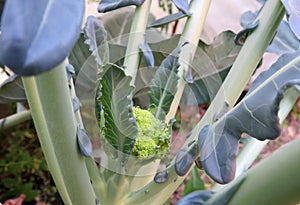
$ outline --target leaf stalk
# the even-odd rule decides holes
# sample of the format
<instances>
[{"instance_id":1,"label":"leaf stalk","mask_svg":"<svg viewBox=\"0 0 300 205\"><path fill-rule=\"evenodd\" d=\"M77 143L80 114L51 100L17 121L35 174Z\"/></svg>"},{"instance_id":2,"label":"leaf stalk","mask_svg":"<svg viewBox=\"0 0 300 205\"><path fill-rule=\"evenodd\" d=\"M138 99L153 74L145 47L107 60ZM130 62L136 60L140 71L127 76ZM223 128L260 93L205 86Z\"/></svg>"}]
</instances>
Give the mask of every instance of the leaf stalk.
<instances>
[{"instance_id":1,"label":"leaf stalk","mask_svg":"<svg viewBox=\"0 0 300 205\"><path fill-rule=\"evenodd\" d=\"M47 72L34 77L24 77L22 78L34 122L40 143L50 171L56 184L64 203L68 205L77 204L86 204L91 205L95 204L95 195L91 185L85 164L85 160L78 148L76 134L76 123L68 86L65 67L63 62L51 70Z\"/></svg>"}]
</instances>

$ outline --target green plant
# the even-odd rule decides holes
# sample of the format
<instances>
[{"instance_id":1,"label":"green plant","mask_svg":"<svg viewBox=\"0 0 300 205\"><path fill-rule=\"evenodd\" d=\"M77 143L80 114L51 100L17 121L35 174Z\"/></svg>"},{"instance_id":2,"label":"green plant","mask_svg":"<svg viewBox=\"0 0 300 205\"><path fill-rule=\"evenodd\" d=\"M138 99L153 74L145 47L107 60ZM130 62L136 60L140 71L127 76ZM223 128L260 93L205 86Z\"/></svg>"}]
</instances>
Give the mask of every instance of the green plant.
<instances>
[{"instance_id":1,"label":"green plant","mask_svg":"<svg viewBox=\"0 0 300 205\"><path fill-rule=\"evenodd\" d=\"M267 0L257 13L245 13L242 23L244 29L237 34L227 31L218 35L212 44L207 44L199 40L210 4L209 0L172 1L180 11L150 23L151 27L158 27L183 18L187 19L182 35L164 39L157 30L147 30L151 0L121 1L101 0L98 9L101 13L131 5L136 6L131 22L121 16L122 29L113 26L118 18L100 20L94 17L88 17L82 34L80 29L83 13L83 0L71 1L66 0L34 3L23 3L26 11L14 19L14 15L18 10L18 0L11 0L5 3L0 38L0 64L7 66L22 77L24 89L16 89L21 77L12 77L1 86L0 95L2 101L23 100L25 91L42 149L58 190L66 204L163 204L185 178L195 163L215 181L222 184L232 183L221 190L216 183L213 191L209 190L192 192L180 200L177 204L219 204L252 203L250 199L255 193L257 204L280 203L284 200L288 203L299 202L300 198L296 193L300 185L294 176L299 170L299 165L287 159L285 163L286 170L281 169L277 162L276 170L260 179L259 175L271 172L270 164L276 164L276 159L296 158L298 140L292 143L289 150L285 150L235 180L248 168L267 140L276 138L279 134L278 122L282 122L291 109L297 98L300 81L299 64L299 29L293 20L299 16L298 3L293 1ZM173 120L180 104L211 103L204 116L186 137L178 153L166 152L171 146L170 136ZM238 99L267 49L281 55L276 63L256 79L245 97L237 104ZM92 135L99 134L102 142L99 168L93 159L91 142L84 124L83 115L94 116L94 127L100 128L98 132L93 128ZM238 146L242 133L250 135L249 140L238 156ZM293 190L277 188L274 184L281 176L286 187L293 182ZM113 32L120 34L130 26L130 34L116 37ZM22 90L21 95L9 95L7 90ZM289 22L282 21L285 11L290 15ZM256 186L256 182L264 182L268 187ZM193 171L192 179L198 181L197 172ZM8 117L1 127L14 120ZM88 113L85 108L95 110L95 114ZM60 8L65 8L67 12L56 13ZM39 12L35 14L28 12L33 8ZM267 193L277 193L271 197L265 197ZM161 40L151 42L150 38L155 37ZM66 65L65 57L74 66ZM79 109L78 94L83 107ZM34 15L36 22L30 23ZM54 30L59 32L61 36L54 34ZM259 143L254 138L264 142Z\"/></svg>"},{"instance_id":2,"label":"green plant","mask_svg":"<svg viewBox=\"0 0 300 205\"><path fill-rule=\"evenodd\" d=\"M3 157L0 160L0 175L1 179L0 192L0 198L4 201L9 198L13 198L23 193L26 195L25 202L35 201L34 200L37 196L43 201L50 203L55 200L56 189L52 182L47 166L40 147L37 140L34 128L31 123L27 123L24 125L19 125L13 130L1 133L1 143L2 147L0 155Z\"/></svg>"}]
</instances>

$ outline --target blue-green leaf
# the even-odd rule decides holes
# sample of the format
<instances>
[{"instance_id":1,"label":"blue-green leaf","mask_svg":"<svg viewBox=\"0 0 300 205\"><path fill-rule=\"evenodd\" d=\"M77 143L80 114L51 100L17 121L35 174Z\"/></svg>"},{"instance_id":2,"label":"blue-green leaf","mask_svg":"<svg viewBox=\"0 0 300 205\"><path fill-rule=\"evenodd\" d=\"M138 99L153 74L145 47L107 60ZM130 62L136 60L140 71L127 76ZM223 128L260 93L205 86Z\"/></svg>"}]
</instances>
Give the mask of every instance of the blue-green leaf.
<instances>
[{"instance_id":1,"label":"blue-green leaf","mask_svg":"<svg viewBox=\"0 0 300 205\"><path fill-rule=\"evenodd\" d=\"M155 63L153 54L149 45L146 41L145 43L140 45L139 47L141 50L143 54L144 58L145 61L148 68L152 68L154 67L154 63Z\"/></svg>"},{"instance_id":2,"label":"blue-green leaf","mask_svg":"<svg viewBox=\"0 0 300 205\"><path fill-rule=\"evenodd\" d=\"M121 8L122 7L130 6L133 5L138 6L144 3L145 0L101 0L99 5L98 7L98 11L103 13L106 12Z\"/></svg>"},{"instance_id":3,"label":"blue-green leaf","mask_svg":"<svg viewBox=\"0 0 300 205\"><path fill-rule=\"evenodd\" d=\"M177 205L226 205L242 184L245 180L245 178L240 178L231 186L225 191L213 192L209 190L199 191L195 191L182 198L178 201Z\"/></svg>"},{"instance_id":4,"label":"blue-green leaf","mask_svg":"<svg viewBox=\"0 0 300 205\"><path fill-rule=\"evenodd\" d=\"M131 78L130 76L126 76L123 69L115 65L111 65L100 80L99 83L96 94L96 113L99 123L104 116L105 125L102 131L104 135L103 138L104 147L111 147L115 149L113 150L109 148L107 150L112 151L114 156L118 156L121 152L124 154L120 160L124 163L126 161L127 155L131 153L135 140L138 129L135 119L133 115L132 106L133 105L132 98L132 94L134 87L130 85Z\"/></svg>"},{"instance_id":5,"label":"blue-green leaf","mask_svg":"<svg viewBox=\"0 0 300 205\"><path fill-rule=\"evenodd\" d=\"M96 61L99 66L102 66L108 63L109 57L109 49L107 39L107 33L101 20L93 16L89 16L87 19L86 24L84 29L84 33L86 37L85 43L89 46L89 50L90 50ZM103 71L100 68L99 72Z\"/></svg>"},{"instance_id":6,"label":"blue-green leaf","mask_svg":"<svg viewBox=\"0 0 300 205\"><path fill-rule=\"evenodd\" d=\"M196 144L193 144L191 149L188 151L184 149L180 150L176 156L175 163L175 170L178 176L185 176L188 172L196 159L197 155L197 148Z\"/></svg>"},{"instance_id":7,"label":"blue-green leaf","mask_svg":"<svg viewBox=\"0 0 300 205\"><path fill-rule=\"evenodd\" d=\"M81 25L84 12L84 0L50 0L52 1L42 0L25 1L19 0L10 0L5 3L5 7L2 16L2 22L0 40L0 64L6 65L17 74L22 75L36 75L52 68L63 61L70 52L80 33Z\"/></svg>"},{"instance_id":8,"label":"blue-green leaf","mask_svg":"<svg viewBox=\"0 0 300 205\"><path fill-rule=\"evenodd\" d=\"M289 16L288 18L289 24L292 30L298 39L300 40L300 4L298 0L282 0L282 2L286 9Z\"/></svg>"},{"instance_id":9,"label":"blue-green leaf","mask_svg":"<svg viewBox=\"0 0 300 205\"><path fill-rule=\"evenodd\" d=\"M173 2L177 8L185 14L188 14L189 5L187 0L173 0Z\"/></svg>"},{"instance_id":10,"label":"blue-green leaf","mask_svg":"<svg viewBox=\"0 0 300 205\"><path fill-rule=\"evenodd\" d=\"M178 79L177 73L179 65L180 65L178 61L179 55L181 51L181 47L186 43L181 43L162 63L159 68L156 72L154 77L150 84L150 89L149 93L150 103L154 105L157 109L155 115L157 119L164 120L165 116L168 112L173 99L177 89L177 85Z\"/></svg>"},{"instance_id":11,"label":"blue-green leaf","mask_svg":"<svg viewBox=\"0 0 300 205\"><path fill-rule=\"evenodd\" d=\"M77 139L78 145L82 154L86 157L90 157L92 153L92 144L90 139L88 135L86 130L79 127L77 127Z\"/></svg>"},{"instance_id":12,"label":"blue-green leaf","mask_svg":"<svg viewBox=\"0 0 300 205\"><path fill-rule=\"evenodd\" d=\"M234 178L235 168L235 160L237 153L238 142L242 133L246 133L260 140L270 139L274 139L279 136L280 132L277 115L279 108L279 104L284 95L285 90L292 86L300 84L300 51L290 54L285 54L280 57L277 62L273 64L269 70L263 73L256 79L245 98L234 108L215 123L204 127L199 134L198 142L200 153L200 160L203 167L212 178L219 183L227 183Z\"/></svg>"},{"instance_id":13,"label":"blue-green leaf","mask_svg":"<svg viewBox=\"0 0 300 205\"><path fill-rule=\"evenodd\" d=\"M250 33L254 31L259 25L259 21L257 20L258 21L254 21L246 25L245 25L244 29L237 33L237 34L234 40L237 45L243 45L246 40L246 39Z\"/></svg>"},{"instance_id":14,"label":"blue-green leaf","mask_svg":"<svg viewBox=\"0 0 300 205\"><path fill-rule=\"evenodd\" d=\"M89 57L91 56L91 52L89 51L89 47L85 42L85 37L83 33L81 33L80 36L74 46L68 58L69 62L75 69L76 76L78 74L80 70L86 62ZM96 60L94 63L95 67L96 65ZM94 57L93 59L95 59Z\"/></svg>"},{"instance_id":15,"label":"blue-green leaf","mask_svg":"<svg viewBox=\"0 0 300 205\"><path fill-rule=\"evenodd\" d=\"M7 79L1 84L0 85L0 103L4 103L3 104L7 103L14 102L26 101L26 96L23 85L21 77L17 75L13 75Z\"/></svg>"},{"instance_id":16,"label":"blue-green leaf","mask_svg":"<svg viewBox=\"0 0 300 205\"><path fill-rule=\"evenodd\" d=\"M147 26L149 27L153 27L153 28L157 27L161 27L165 25L178 20L188 16L188 15L183 13L183 12L179 11L181 12L173 13L175 14L170 14L166 16L156 20L152 22Z\"/></svg>"},{"instance_id":17,"label":"blue-green leaf","mask_svg":"<svg viewBox=\"0 0 300 205\"><path fill-rule=\"evenodd\" d=\"M225 31L214 38L213 44L207 44L201 41L199 41L198 47L196 51L194 59L191 66L193 70L192 75L194 82L192 83L188 83L184 91L180 104L190 105L201 104L210 102L214 97L218 91L223 81L227 75L233 63L241 48L241 46L237 46L234 42L235 33L229 31Z\"/></svg>"},{"instance_id":18,"label":"blue-green leaf","mask_svg":"<svg viewBox=\"0 0 300 205\"><path fill-rule=\"evenodd\" d=\"M246 11L246 12L242 14L240 19L240 23L243 28L244 28L248 27L246 26L252 24L255 20L258 14L258 11L252 12L250 11Z\"/></svg>"},{"instance_id":19,"label":"blue-green leaf","mask_svg":"<svg viewBox=\"0 0 300 205\"><path fill-rule=\"evenodd\" d=\"M300 43L299 39L297 39L295 35L292 31L290 27L286 21L282 21L281 24L280 24L276 34L270 45L267 49L268 52L274 52L272 53L282 54L290 52L294 52L300 49Z\"/></svg>"}]
</instances>

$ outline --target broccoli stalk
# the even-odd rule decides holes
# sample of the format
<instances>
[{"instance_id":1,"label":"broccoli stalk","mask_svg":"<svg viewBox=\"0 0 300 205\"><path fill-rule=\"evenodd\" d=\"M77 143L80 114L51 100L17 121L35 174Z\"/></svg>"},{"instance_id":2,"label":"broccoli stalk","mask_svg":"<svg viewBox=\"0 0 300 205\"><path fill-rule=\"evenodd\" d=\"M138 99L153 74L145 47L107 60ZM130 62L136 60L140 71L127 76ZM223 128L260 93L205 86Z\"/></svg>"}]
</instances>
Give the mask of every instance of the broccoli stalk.
<instances>
[{"instance_id":1,"label":"broccoli stalk","mask_svg":"<svg viewBox=\"0 0 300 205\"><path fill-rule=\"evenodd\" d=\"M167 125L154 117L154 116L150 111L141 109L138 107L133 107L133 111L139 130L132 153L140 159L147 159L151 158L160 159L164 158L167 154L169 150L169 146L171 138L171 134L169 129Z\"/></svg>"}]
</instances>

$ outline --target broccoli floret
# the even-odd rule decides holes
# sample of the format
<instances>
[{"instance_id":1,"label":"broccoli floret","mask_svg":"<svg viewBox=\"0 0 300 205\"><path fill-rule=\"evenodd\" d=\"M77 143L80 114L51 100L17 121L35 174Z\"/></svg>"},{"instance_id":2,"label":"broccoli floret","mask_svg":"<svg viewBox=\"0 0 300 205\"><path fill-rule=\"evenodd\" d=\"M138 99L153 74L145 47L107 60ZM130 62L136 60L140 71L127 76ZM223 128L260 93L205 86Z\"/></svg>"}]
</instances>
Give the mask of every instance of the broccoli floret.
<instances>
[{"instance_id":1,"label":"broccoli floret","mask_svg":"<svg viewBox=\"0 0 300 205\"><path fill-rule=\"evenodd\" d=\"M155 118L150 111L141 109L137 107L133 107L133 111L139 130L133 150L134 155L141 159L147 159L152 157L157 158L161 158L165 157L168 152L171 136L169 132L168 126L164 123Z\"/></svg>"}]
</instances>

